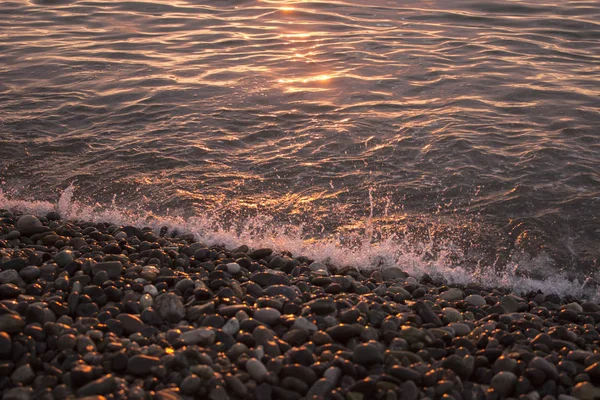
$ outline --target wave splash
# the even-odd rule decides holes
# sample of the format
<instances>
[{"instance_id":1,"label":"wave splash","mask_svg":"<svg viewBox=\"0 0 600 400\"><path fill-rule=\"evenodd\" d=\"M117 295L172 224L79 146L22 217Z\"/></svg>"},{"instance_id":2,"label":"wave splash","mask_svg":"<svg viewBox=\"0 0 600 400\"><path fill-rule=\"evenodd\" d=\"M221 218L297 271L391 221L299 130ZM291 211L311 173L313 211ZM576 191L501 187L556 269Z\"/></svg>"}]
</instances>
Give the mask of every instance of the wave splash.
<instances>
[{"instance_id":1,"label":"wave splash","mask_svg":"<svg viewBox=\"0 0 600 400\"><path fill-rule=\"evenodd\" d=\"M418 278L426 274L451 284L476 285L491 288L507 288L516 293L538 292L596 300L600 299L597 283L600 279L599 273L581 278L573 278L556 266L551 258L545 252L532 256L524 252L513 253L502 269L480 263L476 266L466 265L464 251L449 238L443 243L434 242L431 238L399 237L393 234L386 235L379 233L373 223L373 208L364 222L364 230L361 234L339 235L317 238L306 235L303 225L281 224L269 215L260 215L232 221L213 215L198 215L183 218L183 213L174 212L158 216L140 204L130 207L117 206L116 196L110 204L101 204L75 199L76 185L70 184L61 194L56 202L21 199L0 189L0 208L40 215L57 210L64 219L149 227L156 231L166 226L170 231L192 233L200 241L208 245L221 245L231 248L244 244L252 248L269 247L276 251L306 256L316 261L338 266L348 266L364 270L392 267L399 267L411 275ZM374 200L370 191L369 198L372 206Z\"/></svg>"}]
</instances>

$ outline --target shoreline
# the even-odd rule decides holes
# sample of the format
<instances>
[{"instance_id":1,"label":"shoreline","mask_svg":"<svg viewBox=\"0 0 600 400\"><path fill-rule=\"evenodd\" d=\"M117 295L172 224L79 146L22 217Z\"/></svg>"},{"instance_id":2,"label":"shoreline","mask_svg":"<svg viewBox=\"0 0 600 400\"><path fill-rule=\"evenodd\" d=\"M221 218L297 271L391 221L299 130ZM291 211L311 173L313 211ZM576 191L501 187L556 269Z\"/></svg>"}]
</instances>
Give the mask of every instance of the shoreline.
<instances>
[{"instance_id":1,"label":"shoreline","mask_svg":"<svg viewBox=\"0 0 600 400\"><path fill-rule=\"evenodd\" d=\"M0 209L0 369L0 389L4 399L66 399L89 396L93 399L285 399L392 399L444 398L449 400L495 398L600 398L600 305L596 302L532 293L520 296L503 289L443 284L425 274L418 280L396 267L364 271L333 267L302 257L274 253L272 249L226 248L196 243L192 234L172 236L166 229L156 232L136 227L87 222L62 221L56 211L40 217L18 215Z\"/></svg>"}]
</instances>

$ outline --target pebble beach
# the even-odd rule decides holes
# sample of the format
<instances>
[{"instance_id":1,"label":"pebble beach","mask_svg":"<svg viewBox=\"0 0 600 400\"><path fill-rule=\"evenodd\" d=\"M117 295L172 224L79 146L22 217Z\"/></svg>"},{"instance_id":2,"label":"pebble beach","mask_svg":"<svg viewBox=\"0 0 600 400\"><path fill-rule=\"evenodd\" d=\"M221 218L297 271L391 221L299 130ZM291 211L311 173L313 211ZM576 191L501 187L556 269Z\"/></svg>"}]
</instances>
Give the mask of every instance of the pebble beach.
<instances>
[{"instance_id":1,"label":"pebble beach","mask_svg":"<svg viewBox=\"0 0 600 400\"><path fill-rule=\"evenodd\" d=\"M5 400L38 399L211 399L270 399L391 400L443 399L447 400L498 399L563 400L600 398L600 305L593 301L534 293L513 293L501 288L450 285L438 276L411 277L399 267L361 270L319 263L301 255L243 246L233 249L206 245L184 232L90 222L62 220L56 211L43 216L23 215L16 211L0 210L0 397Z\"/></svg>"}]
</instances>

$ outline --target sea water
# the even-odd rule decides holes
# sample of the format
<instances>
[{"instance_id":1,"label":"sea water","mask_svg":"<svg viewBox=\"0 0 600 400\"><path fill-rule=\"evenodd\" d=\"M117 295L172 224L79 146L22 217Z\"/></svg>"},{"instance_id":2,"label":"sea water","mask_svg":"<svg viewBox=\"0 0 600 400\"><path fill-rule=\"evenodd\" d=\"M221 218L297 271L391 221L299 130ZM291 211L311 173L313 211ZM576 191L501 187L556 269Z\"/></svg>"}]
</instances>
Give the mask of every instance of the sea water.
<instances>
[{"instance_id":1,"label":"sea water","mask_svg":"<svg viewBox=\"0 0 600 400\"><path fill-rule=\"evenodd\" d=\"M600 8L598 1L295 1L107 1L31 0L0 3L0 207L40 213L57 208L64 217L188 230L209 244L269 246L334 264L368 268L396 265L416 275L427 273L458 283L471 283L576 295L596 295L600 246Z\"/></svg>"}]
</instances>

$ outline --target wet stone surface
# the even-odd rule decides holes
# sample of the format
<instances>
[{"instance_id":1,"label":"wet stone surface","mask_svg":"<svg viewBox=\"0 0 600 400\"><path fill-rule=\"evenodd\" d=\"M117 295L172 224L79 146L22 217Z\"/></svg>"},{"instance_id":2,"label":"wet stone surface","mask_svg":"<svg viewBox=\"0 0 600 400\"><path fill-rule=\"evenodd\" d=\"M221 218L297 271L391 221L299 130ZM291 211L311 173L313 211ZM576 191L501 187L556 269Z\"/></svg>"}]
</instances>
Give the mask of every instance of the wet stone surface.
<instances>
[{"instance_id":1,"label":"wet stone surface","mask_svg":"<svg viewBox=\"0 0 600 400\"><path fill-rule=\"evenodd\" d=\"M337 268L297 256L243 246L234 250L195 242L190 235L172 235L164 228L159 235L149 229L100 223L64 221L56 213L46 216L23 216L0 209L0 397L6 399L348 399L500 399L507 398L560 400L600 398L600 304L539 293L515 294L499 288L461 287L446 284L442 277L411 277L397 267L374 271Z\"/></svg>"}]
</instances>

